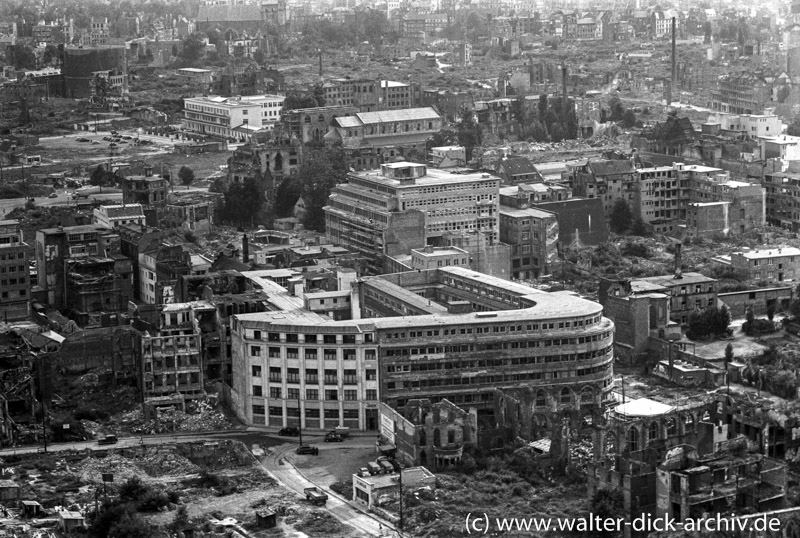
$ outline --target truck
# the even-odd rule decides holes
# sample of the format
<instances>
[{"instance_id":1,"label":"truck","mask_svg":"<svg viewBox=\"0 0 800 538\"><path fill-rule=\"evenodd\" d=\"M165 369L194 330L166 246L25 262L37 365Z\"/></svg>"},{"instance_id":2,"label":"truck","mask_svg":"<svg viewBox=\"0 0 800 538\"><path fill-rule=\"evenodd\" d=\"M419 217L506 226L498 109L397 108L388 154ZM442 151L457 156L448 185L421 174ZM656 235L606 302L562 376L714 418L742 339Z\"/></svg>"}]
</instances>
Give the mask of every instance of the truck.
<instances>
[{"instance_id":1,"label":"truck","mask_svg":"<svg viewBox=\"0 0 800 538\"><path fill-rule=\"evenodd\" d=\"M304 489L304 492L307 500L313 504L321 506L326 504L328 497L320 488L316 487L309 487Z\"/></svg>"},{"instance_id":2,"label":"truck","mask_svg":"<svg viewBox=\"0 0 800 538\"><path fill-rule=\"evenodd\" d=\"M350 434L350 428L348 427L337 426L334 431L337 433L344 439L348 438Z\"/></svg>"},{"instance_id":3,"label":"truck","mask_svg":"<svg viewBox=\"0 0 800 538\"><path fill-rule=\"evenodd\" d=\"M116 435L106 435L98 440L98 444L101 445L105 445L116 444L118 441Z\"/></svg>"}]
</instances>

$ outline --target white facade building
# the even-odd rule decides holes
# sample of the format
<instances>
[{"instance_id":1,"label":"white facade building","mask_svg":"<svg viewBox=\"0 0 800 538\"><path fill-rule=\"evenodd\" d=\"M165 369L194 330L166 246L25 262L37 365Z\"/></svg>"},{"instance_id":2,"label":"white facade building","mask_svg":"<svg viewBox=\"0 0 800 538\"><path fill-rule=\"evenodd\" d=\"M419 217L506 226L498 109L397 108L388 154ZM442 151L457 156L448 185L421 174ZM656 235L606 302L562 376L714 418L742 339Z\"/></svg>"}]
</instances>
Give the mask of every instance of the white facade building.
<instances>
[{"instance_id":1,"label":"white facade building","mask_svg":"<svg viewBox=\"0 0 800 538\"><path fill-rule=\"evenodd\" d=\"M260 95L229 98L216 96L188 98L184 99L184 118L181 123L186 130L230 139L245 140L254 132L265 130L271 130L280 119L280 113L285 97L278 95Z\"/></svg>"}]
</instances>

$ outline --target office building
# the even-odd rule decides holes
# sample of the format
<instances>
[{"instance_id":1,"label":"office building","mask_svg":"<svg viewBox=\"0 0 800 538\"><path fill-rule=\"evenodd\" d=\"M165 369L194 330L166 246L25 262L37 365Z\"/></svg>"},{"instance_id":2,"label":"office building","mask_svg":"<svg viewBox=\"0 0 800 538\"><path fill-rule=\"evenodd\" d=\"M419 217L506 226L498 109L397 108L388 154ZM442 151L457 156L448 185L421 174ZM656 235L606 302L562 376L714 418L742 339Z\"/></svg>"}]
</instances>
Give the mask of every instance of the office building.
<instances>
[{"instance_id":1,"label":"office building","mask_svg":"<svg viewBox=\"0 0 800 538\"><path fill-rule=\"evenodd\" d=\"M0 225L0 321L14 321L27 319L29 315L30 287L29 247L24 241L22 230L18 220L1 220Z\"/></svg>"},{"instance_id":2,"label":"office building","mask_svg":"<svg viewBox=\"0 0 800 538\"><path fill-rule=\"evenodd\" d=\"M257 132L271 130L280 119L280 113L285 97L277 95L254 95L254 96L228 97L215 96L184 98L184 117L182 121L183 127L190 131L214 136L227 139L235 139L240 141L249 140L252 135Z\"/></svg>"}]
</instances>

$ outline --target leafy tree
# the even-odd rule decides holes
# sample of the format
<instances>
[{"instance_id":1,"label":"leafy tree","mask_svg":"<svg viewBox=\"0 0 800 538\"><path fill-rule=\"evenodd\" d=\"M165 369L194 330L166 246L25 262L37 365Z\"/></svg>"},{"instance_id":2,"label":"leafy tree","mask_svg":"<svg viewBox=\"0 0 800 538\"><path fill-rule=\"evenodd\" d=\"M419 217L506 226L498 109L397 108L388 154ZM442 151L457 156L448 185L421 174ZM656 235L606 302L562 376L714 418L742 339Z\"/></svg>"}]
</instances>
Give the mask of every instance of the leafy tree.
<instances>
[{"instance_id":1,"label":"leafy tree","mask_svg":"<svg viewBox=\"0 0 800 538\"><path fill-rule=\"evenodd\" d=\"M730 313L724 304L722 307L711 306L702 310L696 310L690 314L688 321L687 337L693 340L707 337L711 335L720 335L725 333L730 323Z\"/></svg>"},{"instance_id":2,"label":"leafy tree","mask_svg":"<svg viewBox=\"0 0 800 538\"><path fill-rule=\"evenodd\" d=\"M241 225L252 224L256 216L262 208L265 201L264 193L260 187L258 181L254 178L248 178L241 182L236 182L231 184L226 191L222 214L224 220L236 223Z\"/></svg>"},{"instance_id":3,"label":"leafy tree","mask_svg":"<svg viewBox=\"0 0 800 538\"><path fill-rule=\"evenodd\" d=\"M283 104L283 112L305 108L313 108L319 106L317 101L313 95L303 95L295 93L288 94Z\"/></svg>"},{"instance_id":4,"label":"leafy tree","mask_svg":"<svg viewBox=\"0 0 800 538\"><path fill-rule=\"evenodd\" d=\"M475 147L479 147L482 143L482 130L471 111L465 110L461 116L461 121L459 122L457 132L458 144L465 147L466 153L466 160L469 161L473 158L473 151Z\"/></svg>"},{"instance_id":5,"label":"leafy tree","mask_svg":"<svg viewBox=\"0 0 800 538\"><path fill-rule=\"evenodd\" d=\"M615 233L620 234L630 229L633 222L633 214L629 205L625 199L618 199L615 203L609 216L609 223L611 230Z\"/></svg>"},{"instance_id":6,"label":"leafy tree","mask_svg":"<svg viewBox=\"0 0 800 538\"><path fill-rule=\"evenodd\" d=\"M188 511L185 505L180 505L177 510L174 517L173 521L169 526L172 531L176 533L182 532L191 526L189 518Z\"/></svg>"},{"instance_id":7,"label":"leafy tree","mask_svg":"<svg viewBox=\"0 0 800 538\"><path fill-rule=\"evenodd\" d=\"M180 182L184 185L189 185L195 181L195 175L192 169L186 166L182 166L179 170L178 175Z\"/></svg>"},{"instance_id":8,"label":"leafy tree","mask_svg":"<svg viewBox=\"0 0 800 538\"><path fill-rule=\"evenodd\" d=\"M114 175L103 167L103 165L98 165L92 173L89 181L90 185L102 187L112 182Z\"/></svg>"},{"instance_id":9,"label":"leafy tree","mask_svg":"<svg viewBox=\"0 0 800 538\"><path fill-rule=\"evenodd\" d=\"M195 32L187 36L182 42L182 47L178 54L178 62L185 67L195 67L200 64L204 54L205 49L205 45L202 33Z\"/></svg>"},{"instance_id":10,"label":"leafy tree","mask_svg":"<svg viewBox=\"0 0 800 538\"><path fill-rule=\"evenodd\" d=\"M108 534L108 538L151 538L153 535L153 530L141 516L136 513L126 512L110 527Z\"/></svg>"},{"instance_id":11,"label":"leafy tree","mask_svg":"<svg viewBox=\"0 0 800 538\"><path fill-rule=\"evenodd\" d=\"M633 235L644 237L648 237L653 234L650 228L646 223L640 215L636 215L633 219L630 230Z\"/></svg>"},{"instance_id":12,"label":"leafy tree","mask_svg":"<svg viewBox=\"0 0 800 538\"><path fill-rule=\"evenodd\" d=\"M450 129L442 129L442 130L432 135L427 144L427 149L435 147L449 146L457 143L458 139L458 133Z\"/></svg>"},{"instance_id":13,"label":"leafy tree","mask_svg":"<svg viewBox=\"0 0 800 538\"><path fill-rule=\"evenodd\" d=\"M636 126L637 120L635 113L632 109L627 109L624 113L622 118L623 126L627 128L631 128Z\"/></svg>"},{"instance_id":14,"label":"leafy tree","mask_svg":"<svg viewBox=\"0 0 800 538\"><path fill-rule=\"evenodd\" d=\"M546 115L548 110L548 98L547 94L540 94L537 106L538 116L540 121L544 121Z\"/></svg>"},{"instance_id":15,"label":"leafy tree","mask_svg":"<svg viewBox=\"0 0 800 538\"><path fill-rule=\"evenodd\" d=\"M137 501L142 498L148 493L149 489L141 480L138 476L132 476L120 486L119 497L122 502Z\"/></svg>"},{"instance_id":16,"label":"leafy tree","mask_svg":"<svg viewBox=\"0 0 800 538\"><path fill-rule=\"evenodd\" d=\"M7 57L8 63L12 64L17 69L36 69L36 57L31 47L20 43L8 47Z\"/></svg>"},{"instance_id":17,"label":"leafy tree","mask_svg":"<svg viewBox=\"0 0 800 538\"><path fill-rule=\"evenodd\" d=\"M94 538L109 538L111 531L119 522L135 513L135 506L130 503L114 503L112 504L106 504L94 517L89 528L89 535ZM115 532L120 532L124 529L118 528Z\"/></svg>"},{"instance_id":18,"label":"leafy tree","mask_svg":"<svg viewBox=\"0 0 800 538\"><path fill-rule=\"evenodd\" d=\"M262 49L260 48L258 49L257 49L253 55L253 60L257 62L260 65L264 65L266 62L266 56Z\"/></svg>"},{"instance_id":19,"label":"leafy tree","mask_svg":"<svg viewBox=\"0 0 800 538\"><path fill-rule=\"evenodd\" d=\"M767 304L767 316L769 320L769 321L773 321L776 310L776 307L774 302Z\"/></svg>"},{"instance_id":20,"label":"leafy tree","mask_svg":"<svg viewBox=\"0 0 800 538\"><path fill-rule=\"evenodd\" d=\"M590 508L592 515L604 519L614 519L620 516L624 511L624 504L622 492L617 489L599 489L593 496L590 502ZM598 538L610 538L619 536L622 533L613 531L597 530L591 536Z\"/></svg>"},{"instance_id":21,"label":"leafy tree","mask_svg":"<svg viewBox=\"0 0 800 538\"><path fill-rule=\"evenodd\" d=\"M792 119L791 123L787 127L786 131L788 135L793 136L800 136L800 115L795 115Z\"/></svg>"},{"instance_id":22,"label":"leafy tree","mask_svg":"<svg viewBox=\"0 0 800 538\"><path fill-rule=\"evenodd\" d=\"M625 113L625 108L619 98L615 96L610 99L609 104L610 115L609 119L612 121L618 121L622 120Z\"/></svg>"},{"instance_id":23,"label":"leafy tree","mask_svg":"<svg viewBox=\"0 0 800 538\"><path fill-rule=\"evenodd\" d=\"M45 65L50 65L54 59L58 60L58 49L55 45L51 44L47 44L44 50L42 60Z\"/></svg>"}]
</instances>

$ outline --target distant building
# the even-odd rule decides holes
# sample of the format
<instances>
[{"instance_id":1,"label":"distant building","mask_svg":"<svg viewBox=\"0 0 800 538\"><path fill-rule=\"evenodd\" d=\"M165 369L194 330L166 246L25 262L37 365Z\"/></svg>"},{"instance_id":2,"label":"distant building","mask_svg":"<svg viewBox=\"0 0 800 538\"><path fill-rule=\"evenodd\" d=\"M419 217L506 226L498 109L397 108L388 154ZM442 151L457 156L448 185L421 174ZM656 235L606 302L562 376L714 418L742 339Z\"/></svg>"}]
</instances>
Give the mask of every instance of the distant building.
<instances>
[{"instance_id":1,"label":"distant building","mask_svg":"<svg viewBox=\"0 0 800 538\"><path fill-rule=\"evenodd\" d=\"M94 94L93 81L98 73L116 73L116 77L121 77L121 86L127 85L126 49L122 46L99 46L81 48L65 47L64 51L62 71L64 78L65 96L69 98L89 98Z\"/></svg>"},{"instance_id":2,"label":"distant building","mask_svg":"<svg viewBox=\"0 0 800 538\"><path fill-rule=\"evenodd\" d=\"M633 289L648 287L651 292L662 293L670 297L670 306L669 310L670 318L675 322L684 325L688 322L689 315L693 312L717 305L717 280L695 272L689 272L681 274L639 278L631 280L631 285Z\"/></svg>"},{"instance_id":3,"label":"distant building","mask_svg":"<svg viewBox=\"0 0 800 538\"><path fill-rule=\"evenodd\" d=\"M126 204L139 204L144 207L155 206L162 206L166 203L168 190L170 185L168 177L156 175L154 177L152 167L147 166L144 175L133 175L124 177L123 194L123 199Z\"/></svg>"},{"instance_id":4,"label":"distant building","mask_svg":"<svg viewBox=\"0 0 800 538\"><path fill-rule=\"evenodd\" d=\"M235 98L215 97L197 97L184 99L184 117L182 124L186 130L228 139L249 140L254 133L266 130L271 130L280 119L280 113L285 97L276 95L263 95L259 96L244 96Z\"/></svg>"},{"instance_id":5,"label":"distant building","mask_svg":"<svg viewBox=\"0 0 800 538\"><path fill-rule=\"evenodd\" d=\"M560 201L549 201L536 203L531 206L557 214L558 221L559 242L562 247L598 245L608 240L609 232L604 213L601 200L575 197Z\"/></svg>"},{"instance_id":6,"label":"distant building","mask_svg":"<svg viewBox=\"0 0 800 538\"><path fill-rule=\"evenodd\" d=\"M351 162L357 170L374 169L382 163L403 160L403 156L408 152L413 151L419 152L424 156L428 139L442 129L442 119L434 109L427 107L360 113L350 116L338 117L333 120L330 131L325 136L326 142L332 144L341 143L351 157Z\"/></svg>"},{"instance_id":7,"label":"distant building","mask_svg":"<svg viewBox=\"0 0 800 538\"><path fill-rule=\"evenodd\" d=\"M428 156L428 162L433 166L437 168L446 168L451 167L466 166L466 149L462 146L444 146L440 147L434 147L430 149Z\"/></svg>"},{"instance_id":8,"label":"distant building","mask_svg":"<svg viewBox=\"0 0 800 538\"><path fill-rule=\"evenodd\" d=\"M29 308L31 283L30 274L29 246L23 241L23 234L18 220L1 220L0 225L0 271L1 275L0 284L0 321L15 321L28 319L30 312Z\"/></svg>"},{"instance_id":9,"label":"distant building","mask_svg":"<svg viewBox=\"0 0 800 538\"><path fill-rule=\"evenodd\" d=\"M766 249L756 249L730 253L730 266L746 275L749 281L766 281L770 283L789 281L794 281L800 278L800 249L786 246Z\"/></svg>"},{"instance_id":10,"label":"distant building","mask_svg":"<svg viewBox=\"0 0 800 538\"><path fill-rule=\"evenodd\" d=\"M198 68L181 68L177 70L177 74L181 77L185 78L193 83L210 85L213 80L213 73L211 70Z\"/></svg>"},{"instance_id":11,"label":"distant building","mask_svg":"<svg viewBox=\"0 0 800 538\"><path fill-rule=\"evenodd\" d=\"M552 212L534 208L522 209L516 209L501 205L499 213L500 235L501 242L511 245L511 277L515 279L526 279L537 278L541 275L551 273L558 256L559 227L557 215Z\"/></svg>"},{"instance_id":12,"label":"distant building","mask_svg":"<svg viewBox=\"0 0 800 538\"><path fill-rule=\"evenodd\" d=\"M495 165L495 171L503 180L503 185L515 185L521 183L534 183L543 182L543 178L534 165L526 157L507 157L497 161Z\"/></svg>"},{"instance_id":13,"label":"distant building","mask_svg":"<svg viewBox=\"0 0 800 538\"><path fill-rule=\"evenodd\" d=\"M777 136L782 133L783 124L778 116L774 114L732 114L719 112L712 115L708 118L707 122L702 125L703 131L706 132L708 128L715 126L719 128L719 134L725 136L732 136L738 138L755 140L761 137L768 137Z\"/></svg>"},{"instance_id":14,"label":"distant building","mask_svg":"<svg viewBox=\"0 0 800 538\"><path fill-rule=\"evenodd\" d=\"M408 254L412 248L423 248L426 244L441 245L443 235L451 232L472 231L484 234L490 242L498 240L498 198L499 178L486 174L475 173L453 174L448 171L429 168L425 165L405 162L382 165L380 171L350 173L347 183L337 185L331 193L328 206L324 207L326 218L326 233L330 241L366 255L378 266L384 255Z\"/></svg>"},{"instance_id":15,"label":"distant building","mask_svg":"<svg viewBox=\"0 0 800 538\"><path fill-rule=\"evenodd\" d=\"M353 498L355 503L361 505L368 510L378 506L381 498L409 493L422 488L435 491L436 485L436 477L424 467L409 467L401 470L402 478L394 475L387 475L383 474L363 476L352 474Z\"/></svg>"},{"instance_id":16,"label":"distant building","mask_svg":"<svg viewBox=\"0 0 800 538\"><path fill-rule=\"evenodd\" d=\"M141 226L145 224L145 216L141 204L131 204L129 205L117 205L101 206L94 209L93 218L94 224L110 229L117 229L120 225L131 224L136 224Z\"/></svg>"}]
</instances>

